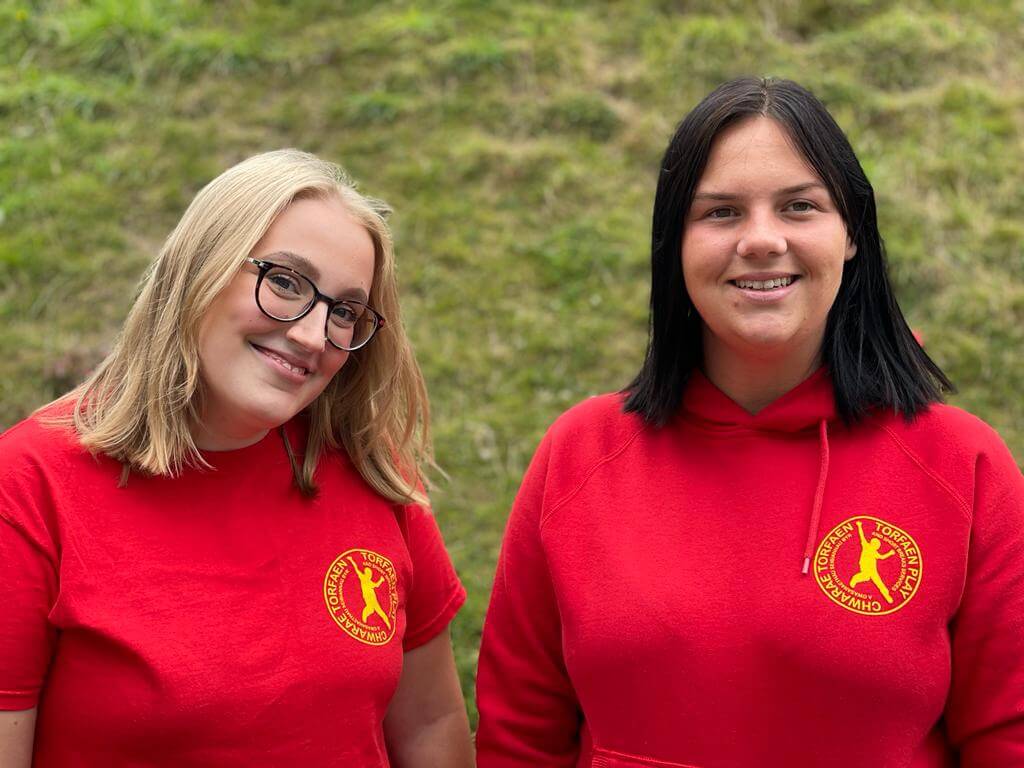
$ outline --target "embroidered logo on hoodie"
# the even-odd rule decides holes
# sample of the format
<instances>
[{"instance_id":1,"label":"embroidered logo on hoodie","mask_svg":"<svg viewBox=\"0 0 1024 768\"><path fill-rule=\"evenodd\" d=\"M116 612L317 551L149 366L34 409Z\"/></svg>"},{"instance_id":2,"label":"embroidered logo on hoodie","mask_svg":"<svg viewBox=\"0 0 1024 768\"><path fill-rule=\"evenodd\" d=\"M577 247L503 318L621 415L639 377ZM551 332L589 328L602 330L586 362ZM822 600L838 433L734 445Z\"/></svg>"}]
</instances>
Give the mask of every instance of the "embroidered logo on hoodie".
<instances>
[{"instance_id":1,"label":"embroidered logo on hoodie","mask_svg":"<svg viewBox=\"0 0 1024 768\"><path fill-rule=\"evenodd\" d=\"M384 645L394 636L398 605L397 576L394 566L389 559L375 552L361 548L348 550L337 557L328 569L324 582L324 598L331 616L344 631L356 640L369 645Z\"/></svg>"},{"instance_id":2,"label":"embroidered logo on hoodie","mask_svg":"<svg viewBox=\"0 0 1024 768\"><path fill-rule=\"evenodd\" d=\"M922 573L922 556L915 540L901 528L872 516L856 516L839 524L824 537L817 549L813 563L815 578L825 595L843 608L865 615L884 615L897 611L912 599L920 584Z\"/></svg>"}]
</instances>

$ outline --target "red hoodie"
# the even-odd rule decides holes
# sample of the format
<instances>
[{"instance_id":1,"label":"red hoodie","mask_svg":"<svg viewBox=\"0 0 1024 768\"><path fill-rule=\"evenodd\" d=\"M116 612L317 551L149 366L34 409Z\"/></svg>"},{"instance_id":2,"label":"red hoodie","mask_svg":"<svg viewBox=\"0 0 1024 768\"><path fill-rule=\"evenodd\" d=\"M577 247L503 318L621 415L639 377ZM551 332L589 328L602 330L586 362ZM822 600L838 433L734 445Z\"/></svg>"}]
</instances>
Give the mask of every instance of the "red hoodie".
<instances>
[{"instance_id":1,"label":"red hoodie","mask_svg":"<svg viewBox=\"0 0 1024 768\"><path fill-rule=\"evenodd\" d=\"M987 425L959 409L938 404L909 423L893 415L876 415L849 429L837 420L830 379L823 370L753 416L695 372L677 419L661 429L647 427L636 414L622 414L622 396L595 397L570 410L551 427L529 468L508 523L483 637L478 674L478 765L484 768L520 766L699 766L703 768L793 766L934 768L953 765L957 753L962 767L1024 766L1024 480L1005 446Z\"/></svg>"}]
</instances>

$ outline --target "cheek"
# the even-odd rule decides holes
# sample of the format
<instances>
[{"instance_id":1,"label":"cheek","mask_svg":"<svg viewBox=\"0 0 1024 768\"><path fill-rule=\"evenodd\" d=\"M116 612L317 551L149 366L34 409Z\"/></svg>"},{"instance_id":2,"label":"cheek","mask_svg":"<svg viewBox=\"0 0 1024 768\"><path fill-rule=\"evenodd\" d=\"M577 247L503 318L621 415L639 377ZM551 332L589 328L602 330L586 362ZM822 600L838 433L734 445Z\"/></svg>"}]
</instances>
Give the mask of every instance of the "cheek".
<instances>
[{"instance_id":1,"label":"cheek","mask_svg":"<svg viewBox=\"0 0 1024 768\"><path fill-rule=\"evenodd\" d=\"M304 398L305 402L303 407L309 406L313 402L328 388L338 375L349 359L350 353L337 351L337 357L324 355L321 356L320 365L317 377L308 383Z\"/></svg>"},{"instance_id":2,"label":"cheek","mask_svg":"<svg viewBox=\"0 0 1024 768\"><path fill-rule=\"evenodd\" d=\"M681 259L684 278L697 278L703 276L715 276L728 266L735 244L725 235L721 234L715 235L702 232L692 232L684 236L681 248Z\"/></svg>"},{"instance_id":3,"label":"cheek","mask_svg":"<svg viewBox=\"0 0 1024 768\"><path fill-rule=\"evenodd\" d=\"M827 288L826 288L829 307L834 303L840 289L843 277L845 261L839 261L830 265Z\"/></svg>"},{"instance_id":4,"label":"cheek","mask_svg":"<svg viewBox=\"0 0 1024 768\"><path fill-rule=\"evenodd\" d=\"M321 358L321 372L324 378L323 384L324 388L339 372L349 360L351 353L331 348L330 351L325 351Z\"/></svg>"},{"instance_id":5,"label":"cheek","mask_svg":"<svg viewBox=\"0 0 1024 768\"><path fill-rule=\"evenodd\" d=\"M222 356L217 353L224 348L223 332L224 324L217 312L209 312L200 327L198 337L198 353L201 366L205 370L209 370L211 365L215 366L217 360Z\"/></svg>"},{"instance_id":6,"label":"cheek","mask_svg":"<svg viewBox=\"0 0 1024 768\"><path fill-rule=\"evenodd\" d=\"M272 321L260 311L248 286L232 284L220 295L214 301L208 309L200 330L200 345L207 343L212 346L223 347L232 343L244 334L263 331Z\"/></svg>"},{"instance_id":7,"label":"cheek","mask_svg":"<svg viewBox=\"0 0 1024 768\"><path fill-rule=\"evenodd\" d=\"M837 273L841 275L844 265L847 260L848 242L845 227L830 223L817 229L809 230L798 237L791 238L792 245L801 252L812 255L818 270L823 274L832 275Z\"/></svg>"},{"instance_id":8,"label":"cheek","mask_svg":"<svg viewBox=\"0 0 1024 768\"><path fill-rule=\"evenodd\" d=\"M682 261L682 269L684 288L696 306L706 305L713 295L718 295L716 290L720 268L711 260L697 250L692 249L686 252L686 256Z\"/></svg>"}]
</instances>

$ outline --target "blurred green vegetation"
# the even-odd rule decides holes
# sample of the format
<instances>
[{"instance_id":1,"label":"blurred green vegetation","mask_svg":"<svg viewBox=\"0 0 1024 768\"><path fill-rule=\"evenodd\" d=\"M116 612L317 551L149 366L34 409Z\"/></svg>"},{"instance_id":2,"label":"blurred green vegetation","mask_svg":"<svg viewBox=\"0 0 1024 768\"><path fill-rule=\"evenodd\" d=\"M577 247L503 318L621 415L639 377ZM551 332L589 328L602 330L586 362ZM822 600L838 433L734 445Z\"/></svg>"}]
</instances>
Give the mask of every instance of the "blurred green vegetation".
<instances>
[{"instance_id":1,"label":"blurred green vegetation","mask_svg":"<svg viewBox=\"0 0 1024 768\"><path fill-rule=\"evenodd\" d=\"M881 222L904 310L933 355L961 387L954 400L996 426L1020 460L1024 457L1024 256L1024 6L1018 0L977 4L963 0L754 0L610 2L241 2L38 2L2 0L0 18L0 428L71 387L103 355L133 296L136 280L197 189L227 166L258 151L294 145L343 163L369 193L392 203L406 321L431 388L438 459L451 477L433 492L437 514L471 598L453 628L463 685L470 696L480 629L505 516L541 431L561 411L590 394L623 387L641 361L645 340L650 216L658 159L679 118L719 81L742 73L794 77L822 97L849 134L877 190Z\"/></svg>"}]
</instances>

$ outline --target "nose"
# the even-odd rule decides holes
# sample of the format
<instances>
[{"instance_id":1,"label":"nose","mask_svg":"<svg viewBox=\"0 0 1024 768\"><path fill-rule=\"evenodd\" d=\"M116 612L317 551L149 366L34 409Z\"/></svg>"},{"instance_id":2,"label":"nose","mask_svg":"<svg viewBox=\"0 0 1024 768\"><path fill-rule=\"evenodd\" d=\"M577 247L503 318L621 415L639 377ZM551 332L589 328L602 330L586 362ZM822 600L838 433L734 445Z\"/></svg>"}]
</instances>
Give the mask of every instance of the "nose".
<instances>
[{"instance_id":1,"label":"nose","mask_svg":"<svg viewBox=\"0 0 1024 768\"><path fill-rule=\"evenodd\" d=\"M311 352L321 352L325 349L326 341L326 327L328 307L322 302L318 302L308 314L301 318L288 324L286 335L289 340Z\"/></svg>"},{"instance_id":2,"label":"nose","mask_svg":"<svg viewBox=\"0 0 1024 768\"><path fill-rule=\"evenodd\" d=\"M740 238L737 244L737 252L739 256L749 258L763 258L784 255L788 249L788 244L779 221L772 212L755 212L750 214L741 231Z\"/></svg>"}]
</instances>

